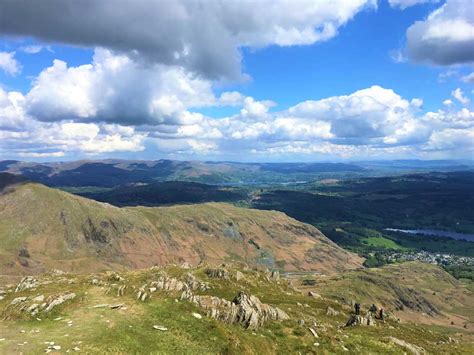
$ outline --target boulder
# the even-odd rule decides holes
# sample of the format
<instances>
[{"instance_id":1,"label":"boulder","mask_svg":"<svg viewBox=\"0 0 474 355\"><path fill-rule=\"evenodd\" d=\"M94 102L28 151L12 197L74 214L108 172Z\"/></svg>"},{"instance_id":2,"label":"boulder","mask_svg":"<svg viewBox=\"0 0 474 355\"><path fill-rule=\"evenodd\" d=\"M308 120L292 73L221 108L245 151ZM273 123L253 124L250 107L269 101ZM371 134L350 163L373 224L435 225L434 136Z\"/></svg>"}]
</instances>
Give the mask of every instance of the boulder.
<instances>
[{"instance_id":1,"label":"boulder","mask_svg":"<svg viewBox=\"0 0 474 355\"><path fill-rule=\"evenodd\" d=\"M315 338L319 338L318 334L317 333L315 329L314 331L314 329L310 327L311 328L308 328L311 333Z\"/></svg>"},{"instance_id":2,"label":"boulder","mask_svg":"<svg viewBox=\"0 0 474 355\"><path fill-rule=\"evenodd\" d=\"M339 312L333 309L332 307L328 306L326 310L326 315L332 316L336 316L339 315Z\"/></svg>"},{"instance_id":3,"label":"boulder","mask_svg":"<svg viewBox=\"0 0 474 355\"><path fill-rule=\"evenodd\" d=\"M240 280L244 279L244 274L242 272L238 271L237 270L234 276L236 281L240 281Z\"/></svg>"},{"instance_id":4,"label":"boulder","mask_svg":"<svg viewBox=\"0 0 474 355\"><path fill-rule=\"evenodd\" d=\"M311 297L319 299L322 298L321 295L318 294L314 292L310 291L308 291L308 296Z\"/></svg>"},{"instance_id":5,"label":"boulder","mask_svg":"<svg viewBox=\"0 0 474 355\"><path fill-rule=\"evenodd\" d=\"M268 280L279 281L280 279L280 275L278 270L271 270L273 271L267 270L265 274L266 279Z\"/></svg>"}]
</instances>

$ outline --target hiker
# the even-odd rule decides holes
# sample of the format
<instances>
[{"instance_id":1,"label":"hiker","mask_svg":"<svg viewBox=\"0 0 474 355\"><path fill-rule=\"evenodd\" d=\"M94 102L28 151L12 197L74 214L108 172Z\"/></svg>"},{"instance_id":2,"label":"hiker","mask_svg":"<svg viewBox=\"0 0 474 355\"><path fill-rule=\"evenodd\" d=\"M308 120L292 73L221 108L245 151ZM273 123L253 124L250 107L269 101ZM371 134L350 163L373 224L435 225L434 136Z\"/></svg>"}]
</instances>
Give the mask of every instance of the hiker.
<instances>
[{"instance_id":1,"label":"hiker","mask_svg":"<svg viewBox=\"0 0 474 355\"><path fill-rule=\"evenodd\" d=\"M376 305L374 304L373 303L371 307L370 307L369 311L375 315L377 313L378 309Z\"/></svg>"},{"instance_id":2,"label":"hiker","mask_svg":"<svg viewBox=\"0 0 474 355\"><path fill-rule=\"evenodd\" d=\"M379 319L383 321L384 319L384 311L382 307L379 311Z\"/></svg>"},{"instance_id":3,"label":"hiker","mask_svg":"<svg viewBox=\"0 0 474 355\"><path fill-rule=\"evenodd\" d=\"M355 307L355 313L356 315L360 315L360 304L358 303L356 303L354 307Z\"/></svg>"}]
</instances>

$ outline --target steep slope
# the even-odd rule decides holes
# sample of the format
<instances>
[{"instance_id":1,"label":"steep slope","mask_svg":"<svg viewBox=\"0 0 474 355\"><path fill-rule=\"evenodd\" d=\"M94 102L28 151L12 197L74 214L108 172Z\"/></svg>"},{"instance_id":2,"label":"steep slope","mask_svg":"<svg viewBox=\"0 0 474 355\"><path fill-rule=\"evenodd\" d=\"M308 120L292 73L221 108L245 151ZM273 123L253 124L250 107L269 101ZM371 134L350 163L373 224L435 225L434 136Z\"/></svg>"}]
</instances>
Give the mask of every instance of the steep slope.
<instances>
[{"instance_id":1,"label":"steep slope","mask_svg":"<svg viewBox=\"0 0 474 355\"><path fill-rule=\"evenodd\" d=\"M165 264L188 262L195 265L203 261L218 263L228 260L245 262L251 265L289 270L315 270L326 273L361 267L361 258L340 248L311 226L296 221L279 212L244 209L221 203L152 208L139 207L129 208L120 208L73 195L33 183L7 185L0 194L0 274L37 273L53 268L78 272L110 269L139 268Z\"/></svg>"}]
</instances>

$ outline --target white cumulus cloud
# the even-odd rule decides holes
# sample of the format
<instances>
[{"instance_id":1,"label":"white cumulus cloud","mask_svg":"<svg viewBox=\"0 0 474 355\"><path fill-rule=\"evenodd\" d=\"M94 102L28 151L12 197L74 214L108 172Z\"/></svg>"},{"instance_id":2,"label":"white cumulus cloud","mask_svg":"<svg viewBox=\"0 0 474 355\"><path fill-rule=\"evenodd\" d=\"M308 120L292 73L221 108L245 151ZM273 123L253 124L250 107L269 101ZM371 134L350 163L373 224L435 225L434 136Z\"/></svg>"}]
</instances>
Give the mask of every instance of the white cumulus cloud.
<instances>
[{"instance_id":1,"label":"white cumulus cloud","mask_svg":"<svg viewBox=\"0 0 474 355\"><path fill-rule=\"evenodd\" d=\"M415 61L433 63L439 65L448 65L474 62L474 16L473 5L471 1L446 0L448 1L433 12L424 20L415 22L407 31L407 50L409 58Z\"/></svg>"},{"instance_id":2,"label":"white cumulus cloud","mask_svg":"<svg viewBox=\"0 0 474 355\"><path fill-rule=\"evenodd\" d=\"M15 54L15 52L0 52L0 68L8 74L14 76L20 73L22 68L21 64L14 58Z\"/></svg>"},{"instance_id":3,"label":"white cumulus cloud","mask_svg":"<svg viewBox=\"0 0 474 355\"><path fill-rule=\"evenodd\" d=\"M470 100L464 95L463 91L459 88L453 90L451 94L456 99L461 103L464 105L468 105L470 102Z\"/></svg>"},{"instance_id":4,"label":"white cumulus cloud","mask_svg":"<svg viewBox=\"0 0 474 355\"><path fill-rule=\"evenodd\" d=\"M93 63L70 68L64 61L55 60L53 65L43 70L34 82L31 90L26 96L26 106L28 113L42 121L55 121L69 119L85 122L107 122L127 125L150 124L173 124L194 123L202 119L201 115L187 111L187 108L207 106L216 102L210 81L198 77L178 67L160 65L144 66L124 55L115 55L108 50L96 49Z\"/></svg>"}]
</instances>

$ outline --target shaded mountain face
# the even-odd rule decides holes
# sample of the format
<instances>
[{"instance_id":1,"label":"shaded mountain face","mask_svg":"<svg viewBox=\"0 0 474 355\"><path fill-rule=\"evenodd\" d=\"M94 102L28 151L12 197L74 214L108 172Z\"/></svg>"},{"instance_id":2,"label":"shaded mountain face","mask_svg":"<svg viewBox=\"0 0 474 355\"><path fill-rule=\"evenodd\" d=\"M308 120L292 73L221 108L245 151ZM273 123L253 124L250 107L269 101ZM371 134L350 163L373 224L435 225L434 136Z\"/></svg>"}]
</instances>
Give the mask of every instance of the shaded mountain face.
<instances>
[{"instance_id":1,"label":"shaded mountain face","mask_svg":"<svg viewBox=\"0 0 474 355\"><path fill-rule=\"evenodd\" d=\"M363 260L354 254L343 250L320 233L316 228L294 220L279 212L243 209L222 203L150 208L144 207L120 208L73 195L35 183L8 185L0 196L0 267L3 274L37 273L53 268L59 268L67 271L84 272L111 269L140 268L166 264L188 262L195 265L201 262L220 263L230 260L243 262L253 266L286 270L315 270L325 273L330 273L360 267Z\"/></svg>"},{"instance_id":2,"label":"shaded mountain face","mask_svg":"<svg viewBox=\"0 0 474 355\"><path fill-rule=\"evenodd\" d=\"M175 181L167 181L140 185L130 185L120 186L107 191L89 192L83 193L77 192L79 195L99 201L113 204L117 206L155 206L180 203L222 202L231 202L245 199L247 195L244 191L232 188L222 188L215 185L210 185L191 182Z\"/></svg>"},{"instance_id":3,"label":"shaded mountain face","mask_svg":"<svg viewBox=\"0 0 474 355\"><path fill-rule=\"evenodd\" d=\"M0 173L0 193L6 188L10 186L27 182L25 181L27 180L20 176L6 173Z\"/></svg>"}]
</instances>

